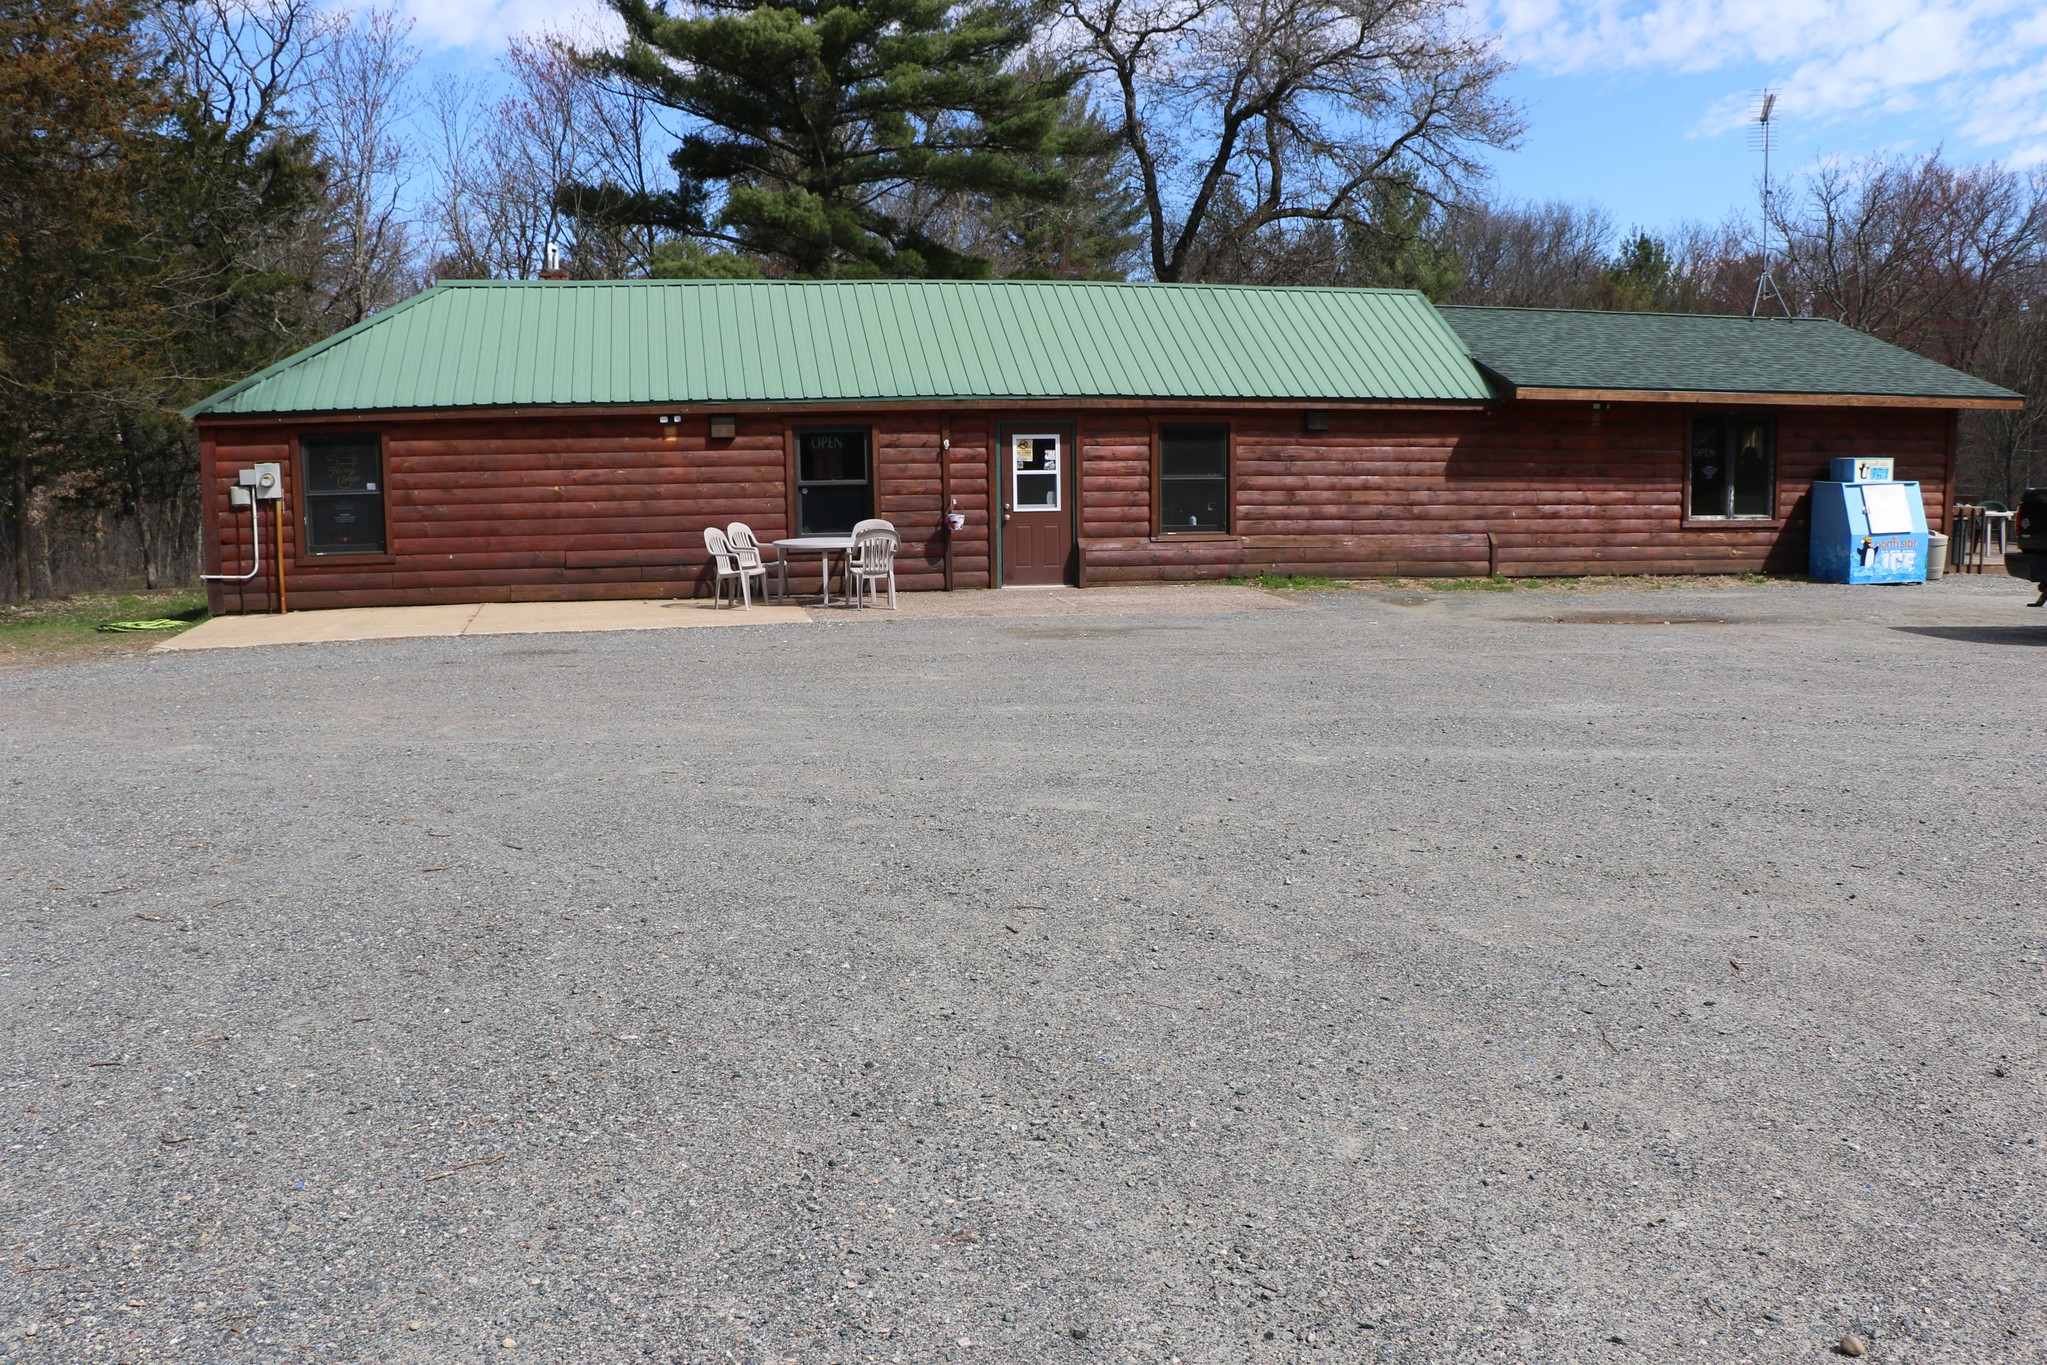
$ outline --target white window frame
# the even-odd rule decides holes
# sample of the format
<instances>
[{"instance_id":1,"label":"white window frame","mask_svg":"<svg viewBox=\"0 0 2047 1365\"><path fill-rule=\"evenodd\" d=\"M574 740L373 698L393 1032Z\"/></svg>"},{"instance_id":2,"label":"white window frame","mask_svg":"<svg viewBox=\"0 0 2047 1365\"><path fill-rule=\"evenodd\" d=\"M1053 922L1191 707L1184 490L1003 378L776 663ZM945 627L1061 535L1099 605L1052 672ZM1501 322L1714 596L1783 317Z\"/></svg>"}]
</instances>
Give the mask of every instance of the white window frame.
<instances>
[{"instance_id":1,"label":"white window frame","mask_svg":"<svg viewBox=\"0 0 2047 1365\"><path fill-rule=\"evenodd\" d=\"M1035 513L1062 511L1065 467L1063 433L1012 431L1009 436L1010 445L1009 460L1011 468L1011 505L1014 511ZM1015 452L1018 442L1048 440L1055 442L1055 464L1051 470L1024 470L1019 467ZM1035 503L1027 506L1021 500L1019 478L1025 474L1040 476L1050 472L1054 477L1054 501L1049 505Z\"/></svg>"}]
</instances>

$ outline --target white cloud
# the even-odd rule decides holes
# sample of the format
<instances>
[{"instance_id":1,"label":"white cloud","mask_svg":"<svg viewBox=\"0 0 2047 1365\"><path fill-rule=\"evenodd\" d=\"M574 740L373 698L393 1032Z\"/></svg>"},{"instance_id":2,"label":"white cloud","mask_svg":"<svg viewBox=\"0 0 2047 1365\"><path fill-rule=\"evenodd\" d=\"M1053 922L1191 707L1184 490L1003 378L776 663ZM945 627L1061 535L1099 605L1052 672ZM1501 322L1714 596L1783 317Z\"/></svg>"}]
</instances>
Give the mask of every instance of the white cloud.
<instances>
[{"instance_id":1,"label":"white cloud","mask_svg":"<svg viewBox=\"0 0 2047 1365\"><path fill-rule=\"evenodd\" d=\"M396 7L414 20L413 40L430 49L474 49L481 53L496 54L513 35L584 31L594 25L605 27L611 11L598 0L397 0ZM336 8L355 11L384 7L388 0L337 0Z\"/></svg>"},{"instance_id":2,"label":"white cloud","mask_svg":"<svg viewBox=\"0 0 2047 1365\"><path fill-rule=\"evenodd\" d=\"M2047 140L2047 9L2037 0L1471 0L1474 10L1500 35L1510 58L1545 74L1587 76L1623 70L1693 74L1740 68L1746 86L1758 70L1779 92L1782 112L1804 122L1917 112L1937 124L1936 137L1955 136L1995 154L2037 161ZM415 22L414 39L426 48L493 57L514 34L564 33L587 39L616 32L616 20L602 0L394 0ZM1752 96L1734 92L1702 112L1694 131L1706 136L1733 131L1753 116ZM341 9L364 10L393 0L333 0Z\"/></svg>"},{"instance_id":3,"label":"white cloud","mask_svg":"<svg viewBox=\"0 0 2047 1365\"><path fill-rule=\"evenodd\" d=\"M1581 0L1478 0L1512 58L1541 73L1576 76L1619 70L1701 73L1733 68L1765 71L1785 113L1813 121L1920 111L1986 150L2034 149L2047 131L2047 17L2035 0ZM1749 98L1733 95L1703 113L1699 132L1727 132L1751 115Z\"/></svg>"}]
</instances>

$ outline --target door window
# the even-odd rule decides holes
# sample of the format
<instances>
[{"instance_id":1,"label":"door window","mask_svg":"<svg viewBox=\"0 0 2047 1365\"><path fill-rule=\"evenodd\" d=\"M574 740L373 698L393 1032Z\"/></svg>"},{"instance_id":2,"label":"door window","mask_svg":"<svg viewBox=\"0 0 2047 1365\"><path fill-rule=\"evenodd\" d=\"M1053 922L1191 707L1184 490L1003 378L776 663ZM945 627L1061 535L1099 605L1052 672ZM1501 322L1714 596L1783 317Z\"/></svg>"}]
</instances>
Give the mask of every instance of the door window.
<instances>
[{"instance_id":1,"label":"door window","mask_svg":"<svg viewBox=\"0 0 2047 1365\"><path fill-rule=\"evenodd\" d=\"M1011 437L1011 453L1013 484L1012 508L1017 511L1058 511L1061 505L1060 486L1061 437L1056 434L1016 434Z\"/></svg>"},{"instance_id":2,"label":"door window","mask_svg":"<svg viewBox=\"0 0 2047 1365\"><path fill-rule=\"evenodd\" d=\"M851 531L856 523L872 516L872 475L867 431L861 429L801 432L797 434L799 529L801 534L843 534Z\"/></svg>"}]
</instances>

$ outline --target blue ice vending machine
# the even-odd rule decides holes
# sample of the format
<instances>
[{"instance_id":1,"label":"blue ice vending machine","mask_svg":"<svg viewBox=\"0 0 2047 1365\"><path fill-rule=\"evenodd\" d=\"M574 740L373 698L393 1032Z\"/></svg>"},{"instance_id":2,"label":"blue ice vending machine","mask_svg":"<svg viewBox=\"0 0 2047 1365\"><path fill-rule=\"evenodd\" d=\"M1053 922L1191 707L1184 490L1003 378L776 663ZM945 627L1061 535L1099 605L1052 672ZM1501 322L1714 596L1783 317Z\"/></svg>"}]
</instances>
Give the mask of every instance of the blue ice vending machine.
<instances>
[{"instance_id":1,"label":"blue ice vending machine","mask_svg":"<svg viewBox=\"0 0 2047 1365\"><path fill-rule=\"evenodd\" d=\"M1918 482L1894 480L1891 460L1836 458L1830 464L1831 481L1814 483L1808 573L1816 581L1854 584L1924 582L1927 567L1928 529Z\"/></svg>"}]
</instances>

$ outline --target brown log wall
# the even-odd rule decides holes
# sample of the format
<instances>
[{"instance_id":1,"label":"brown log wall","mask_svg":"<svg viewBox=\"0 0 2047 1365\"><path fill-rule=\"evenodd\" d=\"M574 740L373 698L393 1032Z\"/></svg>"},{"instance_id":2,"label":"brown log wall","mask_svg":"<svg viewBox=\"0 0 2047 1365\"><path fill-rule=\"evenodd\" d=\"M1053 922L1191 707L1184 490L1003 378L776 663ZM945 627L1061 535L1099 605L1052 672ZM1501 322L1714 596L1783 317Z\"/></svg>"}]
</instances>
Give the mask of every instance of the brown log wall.
<instances>
[{"instance_id":1,"label":"brown log wall","mask_svg":"<svg viewBox=\"0 0 2047 1365\"><path fill-rule=\"evenodd\" d=\"M1951 424L1947 412L1850 407L1772 408L1778 423L1777 519L1757 522L1689 521L1684 512L1692 407L1655 404L1613 405L1501 403L1489 411L1330 412L1327 432L1307 433L1299 412L1247 412L1231 420L1233 535L1221 538L1152 536L1149 420L1104 421L1083 428L1085 577L1089 583L1220 577L1250 571L1301 572L1334 576L1499 574L1525 576L1764 571L1798 574L1806 567L1811 482L1825 478L1834 456L1894 455L1899 478L1921 480L1929 526L1945 525Z\"/></svg>"},{"instance_id":2,"label":"brown log wall","mask_svg":"<svg viewBox=\"0 0 2047 1365\"><path fill-rule=\"evenodd\" d=\"M1249 410L1231 414L1233 527L1226 537L1154 536L1152 449L1155 420L1219 420L1219 416L1130 409L1078 412L1077 518L1084 583L1212 578L1258 570L1338 576L1803 571L1810 489L1835 455L1896 455L1899 477L1921 480L1930 526L1945 525L1952 423L1947 412L1849 408L1778 408L1778 520L1754 523L1688 522L1682 513L1691 408L1651 404L1502 403L1487 411L1332 410L1327 432L1307 433L1298 410ZM665 427L651 414L532 417L454 415L362 424L263 426L210 423L201 430L213 573L247 569L249 513L229 507L227 490L245 465L274 460L286 468L284 563L292 608L468 601L690 596L709 585L702 528L743 519L766 541L791 533L790 428L837 421L775 414L741 417L735 439L712 442L701 414ZM898 581L907 589L943 587L948 548L956 587L990 585L994 412L930 410L847 416L874 431L876 512L903 532ZM298 551L297 433L376 429L384 435L388 557L307 557ZM247 585L213 585L216 612L274 610L274 520L263 508L264 574ZM948 500L968 521L950 538L942 528ZM815 588L815 560L797 560L799 586Z\"/></svg>"}]
</instances>

